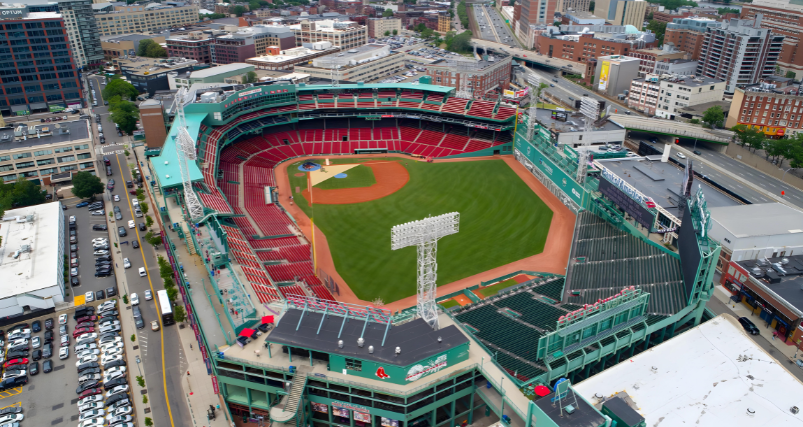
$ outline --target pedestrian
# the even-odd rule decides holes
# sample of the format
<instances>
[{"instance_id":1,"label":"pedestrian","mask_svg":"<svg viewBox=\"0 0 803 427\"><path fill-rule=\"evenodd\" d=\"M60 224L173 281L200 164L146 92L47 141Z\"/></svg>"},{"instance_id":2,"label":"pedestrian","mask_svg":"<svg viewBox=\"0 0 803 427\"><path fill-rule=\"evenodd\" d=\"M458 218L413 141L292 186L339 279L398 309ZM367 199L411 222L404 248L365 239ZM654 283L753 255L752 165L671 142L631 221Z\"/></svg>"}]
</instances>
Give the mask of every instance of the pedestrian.
<instances>
[{"instance_id":1,"label":"pedestrian","mask_svg":"<svg viewBox=\"0 0 803 427\"><path fill-rule=\"evenodd\" d=\"M190 371L187 371L187 376L190 376Z\"/></svg>"},{"instance_id":2,"label":"pedestrian","mask_svg":"<svg viewBox=\"0 0 803 427\"><path fill-rule=\"evenodd\" d=\"M191 342L189 345L191 350L192 350L192 347L193 349Z\"/></svg>"}]
</instances>

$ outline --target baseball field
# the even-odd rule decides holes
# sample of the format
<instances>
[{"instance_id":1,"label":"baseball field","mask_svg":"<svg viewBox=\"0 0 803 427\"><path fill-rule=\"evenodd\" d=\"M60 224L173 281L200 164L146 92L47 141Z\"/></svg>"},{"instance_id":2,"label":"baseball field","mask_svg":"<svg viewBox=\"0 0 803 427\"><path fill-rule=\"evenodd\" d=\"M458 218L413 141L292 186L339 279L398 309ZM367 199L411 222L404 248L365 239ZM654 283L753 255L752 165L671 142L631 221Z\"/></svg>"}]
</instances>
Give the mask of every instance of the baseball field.
<instances>
[{"instance_id":1,"label":"baseball field","mask_svg":"<svg viewBox=\"0 0 803 427\"><path fill-rule=\"evenodd\" d=\"M543 252L554 212L501 160L487 160L429 163L395 157L334 158L326 166L323 159L313 161L323 167L311 172L304 169L302 160L287 166L287 174L294 203L324 232L337 272L360 300L373 301L379 298L386 304L416 294L416 249L412 247L394 251L390 249L390 229L394 225L455 211L461 214L459 233L439 240L438 250L438 286L449 283Z\"/></svg>"}]
</instances>

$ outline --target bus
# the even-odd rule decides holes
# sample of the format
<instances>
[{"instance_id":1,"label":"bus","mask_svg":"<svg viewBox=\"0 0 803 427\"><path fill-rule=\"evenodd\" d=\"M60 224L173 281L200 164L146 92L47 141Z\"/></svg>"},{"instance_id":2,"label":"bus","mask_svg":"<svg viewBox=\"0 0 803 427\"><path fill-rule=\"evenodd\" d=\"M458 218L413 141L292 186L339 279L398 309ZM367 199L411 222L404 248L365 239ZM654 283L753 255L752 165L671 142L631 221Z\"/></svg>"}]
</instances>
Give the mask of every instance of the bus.
<instances>
[{"instance_id":1,"label":"bus","mask_svg":"<svg viewBox=\"0 0 803 427\"><path fill-rule=\"evenodd\" d=\"M163 326L171 325L175 323L172 307L169 300L166 290L160 290L156 292L159 305L162 321Z\"/></svg>"}]
</instances>

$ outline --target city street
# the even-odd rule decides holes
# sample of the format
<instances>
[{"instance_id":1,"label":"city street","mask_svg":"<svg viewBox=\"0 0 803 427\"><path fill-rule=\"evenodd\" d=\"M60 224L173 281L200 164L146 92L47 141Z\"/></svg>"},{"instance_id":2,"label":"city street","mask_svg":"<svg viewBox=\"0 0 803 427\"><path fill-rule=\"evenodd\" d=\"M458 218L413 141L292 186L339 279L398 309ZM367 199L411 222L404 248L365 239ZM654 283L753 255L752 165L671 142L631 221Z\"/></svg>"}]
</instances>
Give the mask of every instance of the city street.
<instances>
[{"instance_id":1,"label":"city street","mask_svg":"<svg viewBox=\"0 0 803 427\"><path fill-rule=\"evenodd\" d=\"M511 46L520 47L518 42L505 22L496 9L492 7L479 4L474 4L472 7L475 23L476 22L480 32L480 38L490 41L493 41Z\"/></svg>"},{"instance_id":2,"label":"city street","mask_svg":"<svg viewBox=\"0 0 803 427\"><path fill-rule=\"evenodd\" d=\"M130 144L130 136L118 137L107 107L100 101L98 107L93 108L92 129L97 131L94 114L100 114L107 143L103 145L98 144L100 163L103 155L110 159L116 185L112 195L119 195L121 200L112 204L121 207L122 220L111 222L109 236L118 246L113 253L115 262L122 267L123 258L130 258L131 269L117 269L117 278L120 295L137 293L140 300L140 307L146 327L137 331L137 342L142 355L142 367L149 398L150 416L157 425L185 425L182 420L190 420L190 413L184 402L181 377L187 365L179 344L178 323L161 329L157 332L151 332L150 325L151 320L161 320L155 296L157 290L163 289L156 257L152 246L143 241L144 232L137 228L129 229L127 224L132 218L138 225L144 218L135 218L131 202L136 196L129 194L125 182L134 179L130 168L135 167L133 152L128 146L131 156L125 157L126 144ZM98 78L89 77L90 83L100 98L102 87ZM116 231L119 226L126 226L127 237L120 237ZM144 290L150 290L154 296L153 301L145 301ZM143 266L147 269L147 277L140 277L136 271ZM149 216L153 216L153 206L147 198L144 202L150 206ZM131 246L134 241L141 242L138 250ZM155 221L151 229L158 234L158 227ZM101 180L106 183L105 173L101 173ZM133 331L127 330L125 336L129 336ZM165 341L172 344L164 346Z\"/></svg>"}]
</instances>

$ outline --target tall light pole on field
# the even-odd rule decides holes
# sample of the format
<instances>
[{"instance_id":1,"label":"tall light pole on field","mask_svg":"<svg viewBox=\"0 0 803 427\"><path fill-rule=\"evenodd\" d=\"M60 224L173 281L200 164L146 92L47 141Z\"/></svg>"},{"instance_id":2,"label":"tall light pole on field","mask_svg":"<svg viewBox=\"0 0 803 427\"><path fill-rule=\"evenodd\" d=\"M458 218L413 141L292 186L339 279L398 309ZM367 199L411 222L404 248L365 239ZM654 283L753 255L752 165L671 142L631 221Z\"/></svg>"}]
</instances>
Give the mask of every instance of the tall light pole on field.
<instances>
[{"instance_id":1,"label":"tall light pole on field","mask_svg":"<svg viewBox=\"0 0 803 427\"><path fill-rule=\"evenodd\" d=\"M454 212L394 226L391 230L391 249L395 250L411 246L417 247L417 306L419 316L434 329L438 330L438 314L436 306L437 252L437 242L440 238L457 233L459 229L459 213Z\"/></svg>"}]
</instances>

